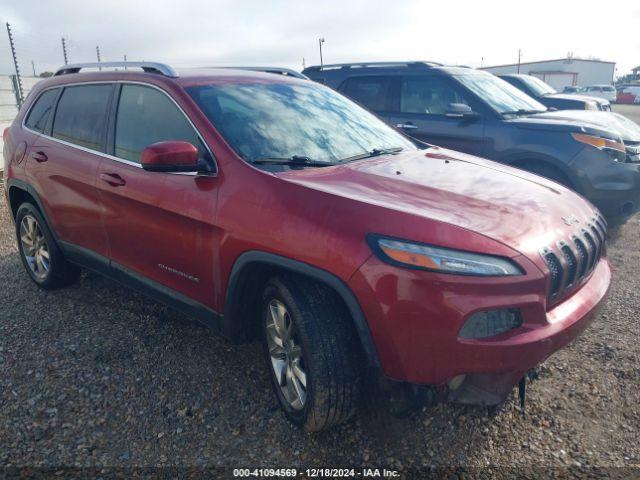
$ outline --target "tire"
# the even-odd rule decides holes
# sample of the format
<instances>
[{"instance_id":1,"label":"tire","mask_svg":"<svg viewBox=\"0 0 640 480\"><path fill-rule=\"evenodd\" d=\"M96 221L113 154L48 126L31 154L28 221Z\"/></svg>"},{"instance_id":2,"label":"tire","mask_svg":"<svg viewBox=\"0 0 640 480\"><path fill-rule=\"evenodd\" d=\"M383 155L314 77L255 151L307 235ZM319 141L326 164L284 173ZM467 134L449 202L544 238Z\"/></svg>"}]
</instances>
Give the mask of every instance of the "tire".
<instances>
[{"instance_id":1,"label":"tire","mask_svg":"<svg viewBox=\"0 0 640 480\"><path fill-rule=\"evenodd\" d=\"M362 356L358 339L345 306L334 291L323 285L305 278L291 275L273 278L267 282L263 295L262 318L265 357L277 398L287 418L293 423L307 432L316 432L347 421L355 414L359 403L362 384ZM283 319L288 335L279 334L277 317ZM304 395L294 395L300 391ZM278 344L277 338L284 347Z\"/></svg>"},{"instance_id":2,"label":"tire","mask_svg":"<svg viewBox=\"0 0 640 480\"><path fill-rule=\"evenodd\" d=\"M49 290L63 287L71 284L78 280L80 272L78 267L66 261L40 211L32 203L22 203L18 209L15 221L17 242L21 259L25 269L35 284L44 289Z\"/></svg>"}]
</instances>

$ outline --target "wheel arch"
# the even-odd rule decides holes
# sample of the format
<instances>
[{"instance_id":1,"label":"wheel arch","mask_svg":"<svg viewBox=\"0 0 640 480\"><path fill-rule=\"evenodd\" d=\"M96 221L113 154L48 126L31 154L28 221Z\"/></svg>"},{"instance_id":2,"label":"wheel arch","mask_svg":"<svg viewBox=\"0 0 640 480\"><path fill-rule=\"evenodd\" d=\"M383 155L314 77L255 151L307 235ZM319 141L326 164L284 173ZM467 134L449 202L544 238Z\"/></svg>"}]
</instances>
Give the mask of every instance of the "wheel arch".
<instances>
[{"instance_id":1,"label":"wheel arch","mask_svg":"<svg viewBox=\"0 0 640 480\"><path fill-rule=\"evenodd\" d=\"M10 179L6 182L7 194L13 219L15 219L19 206L26 201L33 203L39 210L53 236L57 241L57 236L55 231L52 226L45 209L43 203L35 189L29 184L21 180L14 179Z\"/></svg>"},{"instance_id":2,"label":"wheel arch","mask_svg":"<svg viewBox=\"0 0 640 480\"><path fill-rule=\"evenodd\" d=\"M287 272L304 276L317 281L332 289L344 303L350 315L364 353L370 366L378 370L380 369L379 357L363 312L357 299L349 287L339 278L326 270L295 260L270 253L259 251L249 251L239 255L234 264L227 285L225 298L224 313L221 326L223 335L235 341L242 340L247 330L251 331L251 327L248 323L250 318L254 318L250 309L259 304L259 299L254 296L263 294L259 288L271 276L278 273Z\"/></svg>"},{"instance_id":3,"label":"wheel arch","mask_svg":"<svg viewBox=\"0 0 640 480\"><path fill-rule=\"evenodd\" d=\"M501 160L501 162L513 167L529 171L526 167L528 165L540 165L556 172L563 178L565 179L568 187L575 190L576 184L570 168L564 163L548 155L528 152L519 153L511 155Z\"/></svg>"}]
</instances>

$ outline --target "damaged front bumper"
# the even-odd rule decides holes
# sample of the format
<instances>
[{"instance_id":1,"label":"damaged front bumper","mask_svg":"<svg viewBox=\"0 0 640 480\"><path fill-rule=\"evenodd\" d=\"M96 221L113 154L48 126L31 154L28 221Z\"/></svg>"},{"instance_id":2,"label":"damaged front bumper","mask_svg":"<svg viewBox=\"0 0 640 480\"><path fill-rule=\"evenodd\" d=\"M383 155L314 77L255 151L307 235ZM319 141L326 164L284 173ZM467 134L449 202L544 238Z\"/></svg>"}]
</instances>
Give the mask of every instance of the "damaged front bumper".
<instances>
[{"instance_id":1,"label":"damaged front bumper","mask_svg":"<svg viewBox=\"0 0 640 480\"><path fill-rule=\"evenodd\" d=\"M599 263L592 277L583 287L570 297L546 312L546 321L544 325L500 338L468 341L461 342L460 348L464 349L464 354L460 357L477 358L478 362L458 365L453 374L440 383L428 385L405 382L405 392L430 403L439 401L482 406L495 406L501 404L518 384L522 405L524 406L526 379L535 377L535 368L555 352L564 347L578 336L593 320L603 304L608 292L611 278L610 264L605 259Z\"/></svg>"}]
</instances>

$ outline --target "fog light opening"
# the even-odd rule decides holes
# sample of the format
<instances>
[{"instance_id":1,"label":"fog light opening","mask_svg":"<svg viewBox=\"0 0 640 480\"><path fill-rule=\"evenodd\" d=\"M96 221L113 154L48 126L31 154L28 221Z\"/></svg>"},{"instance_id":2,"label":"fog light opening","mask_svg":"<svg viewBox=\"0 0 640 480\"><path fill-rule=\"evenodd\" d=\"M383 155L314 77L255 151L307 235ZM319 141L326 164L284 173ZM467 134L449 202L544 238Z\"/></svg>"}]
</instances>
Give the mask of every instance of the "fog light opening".
<instances>
[{"instance_id":1,"label":"fog light opening","mask_svg":"<svg viewBox=\"0 0 640 480\"><path fill-rule=\"evenodd\" d=\"M520 310L516 309L500 309L498 310L483 311L473 314L465 323L459 333L459 338L470 339L474 339L492 337L520 327L523 323Z\"/></svg>"}]
</instances>

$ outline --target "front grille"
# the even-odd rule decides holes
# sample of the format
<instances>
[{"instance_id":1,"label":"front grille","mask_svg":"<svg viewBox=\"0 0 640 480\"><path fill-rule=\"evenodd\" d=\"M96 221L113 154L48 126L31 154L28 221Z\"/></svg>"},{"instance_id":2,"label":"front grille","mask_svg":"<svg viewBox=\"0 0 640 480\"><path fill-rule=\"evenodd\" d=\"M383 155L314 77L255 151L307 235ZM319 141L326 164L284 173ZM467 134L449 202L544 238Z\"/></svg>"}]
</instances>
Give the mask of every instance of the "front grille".
<instances>
[{"instance_id":1,"label":"front grille","mask_svg":"<svg viewBox=\"0 0 640 480\"><path fill-rule=\"evenodd\" d=\"M640 142L625 142L625 145L627 157L627 162L640 162Z\"/></svg>"},{"instance_id":2,"label":"front grille","mask_svg":"<svg viewBox=\"0 0 640 480\"><path fill-rule=\"evenodd\" d=\"M543 248L540 252L550 272L551 279L549 293L549 301L553 303L564 297L580 285L590 275L606 252L606 222L599 214L569 239L559 241L556 245Z\"/></svg>"}]
</instances>

